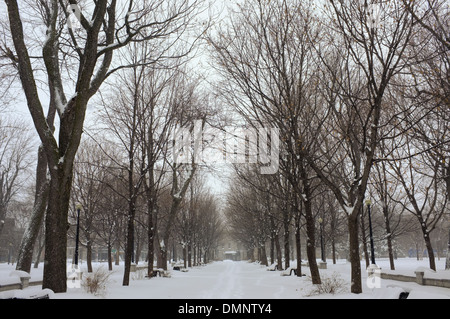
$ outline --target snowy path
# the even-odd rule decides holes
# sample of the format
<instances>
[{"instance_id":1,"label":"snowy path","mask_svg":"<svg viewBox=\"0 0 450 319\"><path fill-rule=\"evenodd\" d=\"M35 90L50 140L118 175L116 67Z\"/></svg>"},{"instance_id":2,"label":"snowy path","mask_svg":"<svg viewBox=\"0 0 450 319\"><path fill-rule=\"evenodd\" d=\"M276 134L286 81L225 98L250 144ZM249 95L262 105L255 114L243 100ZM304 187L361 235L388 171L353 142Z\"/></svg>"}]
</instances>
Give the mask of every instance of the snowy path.
<instances>
[{"instance_id":1,"label":"snowy path","mask_svg":"<svg viewBox=\"0 0 450 319\"><path fill-rule=\"evenodd\" d=\"M204 298L219 299L242 298L242 271L243 263L227 262L222 263L216 263L211 265L210 272L214 272L216 276L210 276L211 283L210 288L205 289L202 293Z\"/></svg>"},{"instance_id":2,"label":"snowy path","mask_svg":"<svg viewBox=\"0 0 450 319\"><path fill-rule=\"evenodd\" d=\"M132 280L129 287L121 287L121 280L122 272L118 271L114 278L114 283L110 284L106 298L110 298L181 299L230 299L287 298L302 298L298 288L301 284L300 280L307 280L294 277L282 277L279 272L268 272L265 267L253 263L224 261L213 263L203 267L195 267L186 272L172 271L172 278L162 278L158 277L151 280ZM67 298L86 298L86 293L69 290Z\"/></svg>"},{"instance_id":3,"label":"snowy path","mask_svg":"<svg viewBox=\"0 0 450 319\"><path fill-rule=\"evenodd\" d=\"M227 261L215 263L208 268L208 273L215 273L215 275L210 277L210 286L201 291L202 298L217 299L237 299L254 298L256 294L260 297L269 295L273 298L282 298L284 289L284 285L280 285L280 281L283 280L278 273L269 273L263 268L244 262L236 262ZM275 278L279 284L270 280L276 274ZM262 271L266 276L261 276ZM287 284L288 278L284 278Z\"/></svg>"}]
</instances>

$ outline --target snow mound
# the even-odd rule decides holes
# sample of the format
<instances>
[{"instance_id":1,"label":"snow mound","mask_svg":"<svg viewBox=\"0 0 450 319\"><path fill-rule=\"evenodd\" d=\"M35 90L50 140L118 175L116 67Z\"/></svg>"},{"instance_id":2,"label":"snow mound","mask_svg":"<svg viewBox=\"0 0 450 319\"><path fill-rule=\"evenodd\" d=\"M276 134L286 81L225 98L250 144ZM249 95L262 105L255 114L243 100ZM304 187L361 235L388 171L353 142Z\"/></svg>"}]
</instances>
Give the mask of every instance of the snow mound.
<instances>
[{"instance_id":1,"label":"snow mound","mask_svg":"<svg viewBox=\"0 0 450 319\"><path fill-rule=\"evenodd\" d=\"M426 267L420 266L421 267L417 267L415 270L415 272L429 272L436 273L436 271Z\"/></svg>"},{"instance_id":2,"label":"snow mound","mask_svg":"<svg viewBox=\"0 0 450 319\"><path fill-rule=\"evenodd\" d=\"M0 293L0 299L52 299L54 295L53 291L49 289L38 290L32 289L27 289L25 290L13 290L7 291Z\"/></svg>"},{"instance_id":3,"label":"snow mound","mask_svg":"<svg viewBox=\"0 0 450 319\"><path fill-rule=\"evenodd\" d=\"M373 298L376 299L399 299L401 294L405 292L405 290L400 287L388 287L386 288L380 288L374 289L373 294Z\"/></svg>"}]
</instances>

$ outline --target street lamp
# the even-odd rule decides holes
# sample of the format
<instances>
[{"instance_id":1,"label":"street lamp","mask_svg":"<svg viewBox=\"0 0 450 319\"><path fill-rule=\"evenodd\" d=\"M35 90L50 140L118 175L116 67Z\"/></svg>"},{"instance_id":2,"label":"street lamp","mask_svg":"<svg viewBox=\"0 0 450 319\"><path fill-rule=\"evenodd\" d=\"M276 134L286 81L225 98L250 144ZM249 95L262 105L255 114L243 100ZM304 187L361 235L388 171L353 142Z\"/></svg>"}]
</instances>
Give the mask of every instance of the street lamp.
<instances>
[{"instance_id":1,"label":"street lamp","mask_svg":"<svg viewBox=\"0 0 450 319\"><path fill-rule=\"evenodd\" d=\"M367 208L368 207L369 225L370 236L371 254L371 263L375 265L375 255L374 251L373 234L372 230L371 213L371 201L372 200L368 199L366 201Z\"/></svg>"},{"instance_id":2,"label":"street lamp","mask_svg":"<svg viewBox=\"0 0 450 319\"><path fill-rule=\"evenodd\" d=\"M78 259L79 241L79 236L80 218L80 212L82 208L82 205L79 203L76 204L77 216L77 223L76 234L75 253L75 259L74 263L77 268L78 268Z\"/></svg>"},{"instance_id":3,"label":"street lamp","mask_svg":"<svg viewBox=\"0 0 450 319\"><path fill-rule=\"evenodd\" d=\"M323 219L321 218L319 218L320 232L321 251L321 258L323 262L326 262L325 255L324 245L323 236Z\"/></svg>"},{"instance_id":4,"label":"street lamp","mask_svg":"<svg viewBox=\"0 0 450 319\"><path fill-rule=\"evenodd\" d=\"M449 229L448 245L447 250L446 264L445 268L446 270L450 270L450 227Z\"/></svg>"}]
</instances>

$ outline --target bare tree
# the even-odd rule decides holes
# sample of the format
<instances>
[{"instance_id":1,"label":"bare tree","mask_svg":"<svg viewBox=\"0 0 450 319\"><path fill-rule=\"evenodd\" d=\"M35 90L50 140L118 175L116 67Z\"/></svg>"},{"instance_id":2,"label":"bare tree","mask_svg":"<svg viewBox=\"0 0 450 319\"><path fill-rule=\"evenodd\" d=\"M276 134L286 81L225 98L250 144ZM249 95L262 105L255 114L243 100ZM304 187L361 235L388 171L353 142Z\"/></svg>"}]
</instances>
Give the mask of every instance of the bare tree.
<instances>
[{"instance_id":1,"label":"bare tree","mask_svg":"<svg viewBox=\"0 0 450 319\"><path fill-rule=\"evenodd\" d=\"M434 38L449 50L450 48L450 38L448 34L448 17L450 13L448 3L440 0L425 0L412 2L404 0L401 1L417 22Z\"/></svg>"},{"instance_id":2,"label":"bare tree","mask_svg":"<svg viewBox=\"0 0 450 319\"><path fill-rule=\"evenodd\" d=\"M92 272L92 248L98 233L96 226L97 216L101 211L107 185L104 181L107 179L108 172L105 168L108 159L100 148L91 140L87 140L82 142L80 150L77 154L74 165L74 176L72 194L72 207L76 207L77 203L82 206L79 219L80 223L79 225L81 233L80 242L87 250L87 262L88 272ZM76 209L71 209L70 220L75 224L77 220L76 213Z\"/></svg>"},{"instance_id":3,"label":"bare tree","mask_svg":"<svg viewBox=\"0 0 450 319\"><path fill-rule=\"evenodd\" d=\"M11 120L3 116L0 120L0 234L4 227L9 205L12 199L17 195L25 180L23 175L29 167L31 163L31 159L29 155L30 150L31 136L25 124L18 120Z\"/></svg>"},{"instance_id":4,"label":"bare tree","mask_svg":"<svg viewBox=\"0 0 450 319\"><path fill-rule=\"evenodd\" d=\"M123 235L125 215L127 204L126 200L120 195L124 193L122 189L120 189L121 183L118 176L116 176L116 170L109 166L103 168L109 174L101 181L107 186L103 189L99 212L95 216L95 228L97 235L105 244L107 248L108 260L108 268L111 272L113 269L113 249L117 250L116 251L115 261L117 266L119 263L119 258L121 247L121 239L125 237Z\"/></svg>"},{"instance_id":5,"label":"bare tree","mask_svg":"<svg viewBox=\"0 0 450 319\"><path fill-rule=\"evenodd\" d=\"M46 217L46 266L44 272L44 287L59 292L66 292L66 264L67 220L74 158L79 146L84 124L87 104L108 76L127 65L113 65L113 53L133 42L142 42L179 35L184 30L189 16L197 9L198 1L148 1L119 3L115 0L109 1L98 1L92 6L81 7L78 1L70 0L69 4L56 0L38 2L37 7L42 13L43 18L38 25L45 27L45 42L40 44L48 82L48 90L51 103L55 104L60 120L58 140L54 135L53 131L46 121L41 100L38 95L36 75L32 66L29 44L25 41L24 28L26 8L20 8L17 1L7 0L9 27L15 50L11 55L17 62L20 77L30 113L46 154L50 176L50 196ZM65 27L67 20L71 21L74 14L79 23L79 29L70 22L68 31ZM63 77L61 65L71 66L72 73ZM63 84L66 78L72 79L71 88ZM67 90L72 90L71 97L67 98Z\"/></svg>"},{"instance_id":6,"label":"bare tree","mask_svg":"<svg viewBox=\"0 0 450 319\"><path fill-rule=\"evenodd\" d=\"M326 135L319 136L318 142L322 150L309 158L309 163L322 180L333 192L342 209L347 212L349 232L350 256L352 267L352 281L351 292L362 293L361 272L359 258L358 227L358 217L364 202L367 185L380 139L380 128L391 120L383 118L383 97L390 82L405 66L403 55L411 37L413 24L408 12L397 5L391 7L385 6L381 8L379 17L382 23L374 23L369 15L367 3L343 1L330 1L330 15L329 51L326 55L321 46L317 46L327 70L331 72L331 81L328 81L328 92L333 93L325 97L329 108L327 114L330 125L325 127L320 131Z\"/></svg>"},{"instance_id":7,"label":"bare tree","mask_svg":"<svg viewBox=\"0 0 450 319\"><path fill-rule=\"evenodd\" d=\"M143 134L142 149L144 156L146 176L143 184L146 198L147 216L147 239L148 243L147 252L149 262L147 277L152 278L154 254L154 241L157 230L156 220L158 212L158 197L164 185L168 166L165 157L170 156L168 152L172 142L171 135L176 123L177 105L174 101L177 94L177 86L184 78L182 68L179 69L180 60L175 60L167 63L163 66L157 66L152 68L148 68L143 85L143 93L142 97L144 121L142 123L141 133Z\"/></svg>"},{"instance_id":8,"label":"bare tree","mask_svg":"<svg viewBox=\"0 0 450 319\"><path fill-rule=\"evenodd\" d=\"M406 145L404 152L407 159L402 161L396 161L390 162L390 166L403 187L405 194L403 206L412 214L416 217L419 222L425 244L428 252L430 268L436 271L436 267L430 234L436 227L446 211L448 198L442 195L439 189L438 169L439 165L435 161L431 161L426 155L420 156L412 156L414 144L410 140ZM399 149L398 152L403 152Z\"/></svg>"}]
</instances>

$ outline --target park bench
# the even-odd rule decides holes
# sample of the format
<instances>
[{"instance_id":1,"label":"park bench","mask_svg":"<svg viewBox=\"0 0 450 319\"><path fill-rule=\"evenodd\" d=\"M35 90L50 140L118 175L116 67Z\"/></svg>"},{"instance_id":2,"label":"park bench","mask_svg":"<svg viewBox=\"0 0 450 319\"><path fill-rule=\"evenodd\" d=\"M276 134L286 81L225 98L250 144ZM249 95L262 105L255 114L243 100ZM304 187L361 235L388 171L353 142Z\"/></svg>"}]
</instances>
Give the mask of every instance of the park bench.
<instances>
[{"instance_id":1,"label":"park bench","mask_svg":"<svg viewBox=\"0 0 450 319\"><path fill-rule=\"evenodd\" d=\"M293 267L290 267L288 268L281 273L281 276L291 276L293 272L295 276L296 274L297 276L297 268Z\"/></svg>"},{"instance_id":2,"label":"park bench","mask_svg":"<svg viewBox=\"0 0 450 319\"><path fill-rule=\"evenodd\" d=\"M163 270L165 269L159 268L158 269L154 269L152 275L154 277L158 277L156 276L170 278L171 276L170 272L168 271Z\"/></svg>"},{"instance_id":3,"label":"park bench","mask_svg":"<svg viewBox=\"0 0 450 319\"><path fill-rule=\"evenodd\" d=\"M278 270L278 266L277 264L274 264L270 265L268 268L267 266L267 271L274 271Z\"/></svg>"}]
</instances>

